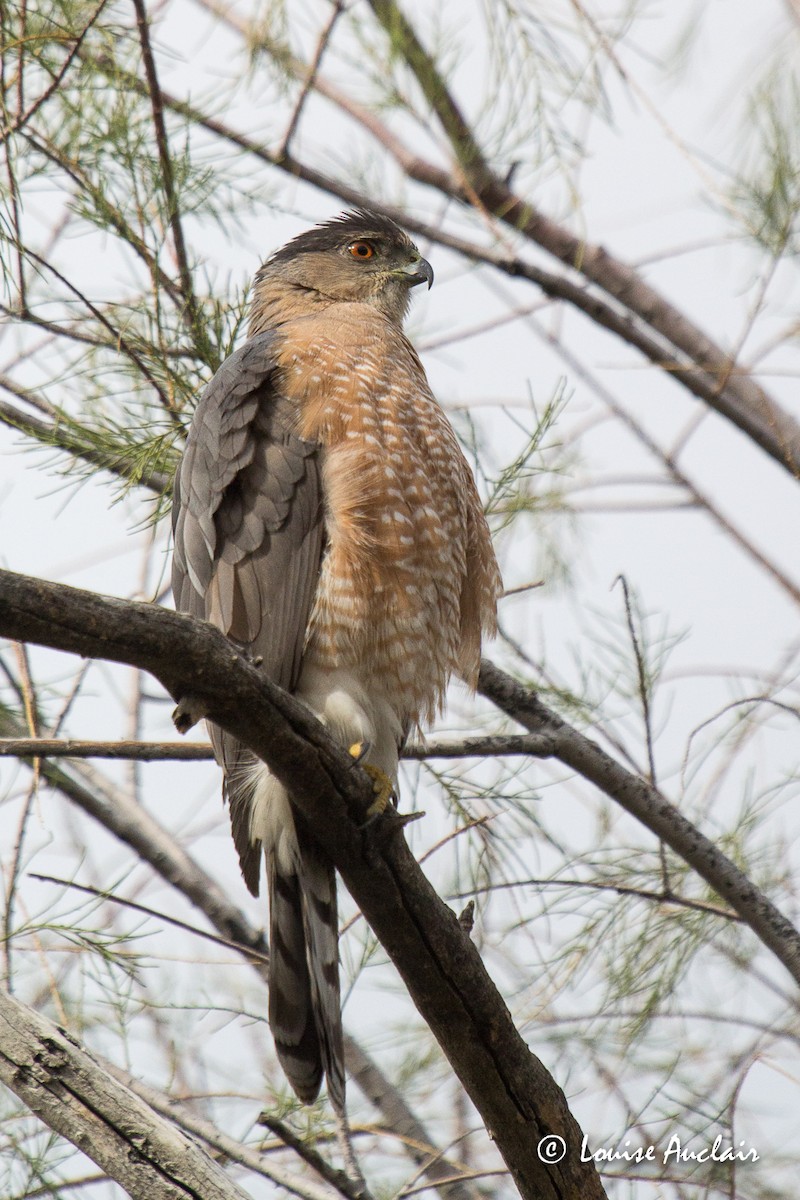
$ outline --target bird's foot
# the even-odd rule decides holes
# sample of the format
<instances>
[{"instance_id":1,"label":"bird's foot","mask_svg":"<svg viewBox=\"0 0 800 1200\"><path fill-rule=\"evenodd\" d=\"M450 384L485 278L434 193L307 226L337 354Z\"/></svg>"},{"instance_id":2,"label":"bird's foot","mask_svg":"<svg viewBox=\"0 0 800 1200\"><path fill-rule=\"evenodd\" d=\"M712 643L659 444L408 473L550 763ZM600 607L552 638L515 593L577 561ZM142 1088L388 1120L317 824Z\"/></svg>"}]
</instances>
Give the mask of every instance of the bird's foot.
<instances>
[{"instance_id":1,"label":"bird's foot","mask_svg":"<svg viewBox=\"0 0 800 1200\"><path fill-rule=\"evenodd\" d=\"M370 744L366 742L357 742L349 747L349 752L355 763L359 764L372 780L375 799L369 807L366 815L368 824L383 813L391 800L396 804L397 799L393 783L389 776L380 768L369 763L363 761L370 748Z\"/></svg>"},{"instance_id":2,"label":"bird's foot","mask_svg":"<svg viewBox=\"0 0 800 1200\"><path fill-rule=\"evenodd\" d=\"M202 719L207 715L207 703L196 696L188 695L181 698L171 716L176 729L179 733L185 734Z\"/></svg>"}]
</instances>

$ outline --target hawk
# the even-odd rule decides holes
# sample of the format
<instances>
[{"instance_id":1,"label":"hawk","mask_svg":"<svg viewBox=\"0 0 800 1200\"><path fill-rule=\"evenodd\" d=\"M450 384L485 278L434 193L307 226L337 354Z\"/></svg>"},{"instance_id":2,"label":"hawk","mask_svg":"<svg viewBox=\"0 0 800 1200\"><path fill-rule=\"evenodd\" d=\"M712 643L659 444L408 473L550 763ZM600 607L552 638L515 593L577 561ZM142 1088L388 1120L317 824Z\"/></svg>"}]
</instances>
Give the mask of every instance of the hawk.
<instances>
[{"instance_id":1,"label":"hawk","mask_svg":"<svg viewBox=\"0 0 800 1200\"><path fill-rule=\"evenodd\" d=\"M269 679L304 702L376 780L376 811L388 801L396 779L399 753L411 729L430 721L442 706L448 681L453 673L475 688L482 633L494 633L500 577L475 482L451 427L431 391L422 364L402 328L413 286L433 283L433 270L401 227L382 214L359 208L305 232L274 253L255 275L248 341L219 368L198 401L175 482L173 584L176 608L212 622L255 660ZM339 982L335 872L268 768L232 737L211 725L210 736L221 767L242 874L251 893L258 895L261 855L265 858L270 908L269 1020L282 1069L302 1102L313 1102L325 1073L330 1101L342 1113L345 1093Z\"/></svg>"}]
</instances>

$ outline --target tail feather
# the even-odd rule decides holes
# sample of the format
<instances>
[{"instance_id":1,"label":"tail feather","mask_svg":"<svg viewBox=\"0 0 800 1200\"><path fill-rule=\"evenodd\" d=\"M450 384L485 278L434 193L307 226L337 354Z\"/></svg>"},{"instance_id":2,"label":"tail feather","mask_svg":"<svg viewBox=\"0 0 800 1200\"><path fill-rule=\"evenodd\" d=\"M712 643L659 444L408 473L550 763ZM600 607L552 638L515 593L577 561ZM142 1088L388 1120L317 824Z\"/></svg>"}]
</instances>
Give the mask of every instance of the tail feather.
<instances>
[{"instance_id":1,"label":"tail feather","mask_svg":"<svg viewBox=\"0 0 800 1200\"><path fill-rule=\"evenodd\" d=\"M319 1092L323 1070L306 950L301 884L297 874L283 874L272 853L267 860L270 914L269 1022L279 1060L294 1091L304 1103L312 1103Z\"/></svg>"},{"instance_id":2,"label":"tail feather","mask_svg":"<svg viewBox=\"0 0 800 1200\"><path fill-rule=\"evenodd\" d=\"M338 946L338 915L335 871L311 843L301 845L300 868L301 890L303 898L303 922L311 997L311 1003L330 1100L337 1112L343 1112L345 1101L345 1085Z\"/></svg>"},{"instance_id":3,"label":"tail feather","mask_svg":"<svg viewBox=\"0 0 800 1200\"><path fill-rule=\"evenodd\" d=\"M338 920L335 871L310 841L299 839L297 860L291 870L274 851L266 854L270 913L269 1021L279 1060L292 1089L304 1103L313 1103L325 1073L330 1101L338 1113L344 1110L345 1088L338 952Z\"/></svg>"},{"instance_id":4,"label":"tail feather","mask_svg":"<svg viewBox=\"0 0 800 1200\"><path fill-rule=\"evenodd\" d=\"M216 730L215 749L223 765L235 841L248 888L257 895L259 851L263 846L267 872L270 915L269 1021L278 1057L288 1081L301 1101L313 1103L325 1074L332 1106L340 1113L344 1112L345 1088L338 952L338 921L335 871L303 828L298 828L286 791L265 766L230 737Z\"/></svg>"}]
</instances>

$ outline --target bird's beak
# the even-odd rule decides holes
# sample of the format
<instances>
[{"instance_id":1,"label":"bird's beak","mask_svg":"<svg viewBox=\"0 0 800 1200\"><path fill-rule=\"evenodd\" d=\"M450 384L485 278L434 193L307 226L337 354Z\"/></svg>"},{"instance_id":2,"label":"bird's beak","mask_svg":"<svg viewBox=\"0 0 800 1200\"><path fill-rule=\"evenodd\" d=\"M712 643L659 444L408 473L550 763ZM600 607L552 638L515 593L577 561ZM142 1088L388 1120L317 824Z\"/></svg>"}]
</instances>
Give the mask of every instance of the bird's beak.
<instances>
[{"instance_id":1,"label":"bird's beak","mask_svg":"<svg viewBox=\"0 0 800 1200\"><path fill-rule=\"evenodd\" d=\"M406 265L401 269L403 275L411 287L423 282L427 282L428 290L432 286L434 279L434 274L433 269L428 261L421 257Z\"/></svg>"}]
</instances>

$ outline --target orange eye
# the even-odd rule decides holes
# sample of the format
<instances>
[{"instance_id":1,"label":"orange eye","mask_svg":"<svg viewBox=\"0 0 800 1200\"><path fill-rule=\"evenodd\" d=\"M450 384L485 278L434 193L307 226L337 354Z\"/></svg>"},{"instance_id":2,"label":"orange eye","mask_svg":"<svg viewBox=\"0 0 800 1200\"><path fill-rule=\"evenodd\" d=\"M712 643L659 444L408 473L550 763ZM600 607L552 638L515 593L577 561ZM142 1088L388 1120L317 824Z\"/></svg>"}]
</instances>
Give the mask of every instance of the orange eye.
<instances>
[{"instance_id":1,"label":"orange eye","mask_svg":"<svg viewBox=\"0 0 800 1200\"><path fill-rule=\"evenodd\" d=\"M356 241L348 247L350 254L355 258L366 260L373 257L375 253L374 247L369 242L363 241Z\"/></svg>"}]
</instances>

